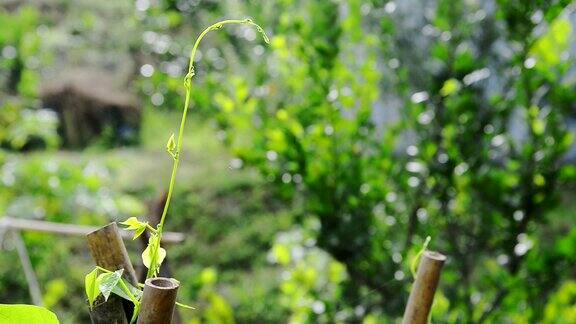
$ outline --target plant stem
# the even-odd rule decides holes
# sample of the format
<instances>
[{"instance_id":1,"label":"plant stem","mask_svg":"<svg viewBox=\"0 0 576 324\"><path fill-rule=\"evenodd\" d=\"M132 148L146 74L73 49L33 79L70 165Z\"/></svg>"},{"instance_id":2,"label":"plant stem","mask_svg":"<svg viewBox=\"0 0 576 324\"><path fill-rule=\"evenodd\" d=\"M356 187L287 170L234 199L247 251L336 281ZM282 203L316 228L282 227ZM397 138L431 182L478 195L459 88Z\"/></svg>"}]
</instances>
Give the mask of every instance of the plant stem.
<instances>
[{"instance_id":1,"label":"plant stem","mask_svg":"<svg viewBox=\"0 0 576 324\"><path fill-rule=\"evenodd\" d=\"M262 35L266 43L269 42L268 38L261 27L253 22L249 19L241 20L226 20L218 22L206 28L197 38L192 49L189 62L188 72L184 80L184 85L186 90L184 107L181 121L177 139L177 145L174 153L170 152L174 160L168 192L162 215L156 231L158 238L157 243L161 241L164 223L170 204L173 192L180 160L181 153L183 145L183 135L190 103L192 86L192 77L195 75L194 70L194 62L197 50L201 41L210 31L219 29L228 24L243 24L255 26ZM152 249L150 268L148 269L147 278L155 277L159 265L157 264L158 250L161 244L155 244Z\"/></svg>"}]
</instances>

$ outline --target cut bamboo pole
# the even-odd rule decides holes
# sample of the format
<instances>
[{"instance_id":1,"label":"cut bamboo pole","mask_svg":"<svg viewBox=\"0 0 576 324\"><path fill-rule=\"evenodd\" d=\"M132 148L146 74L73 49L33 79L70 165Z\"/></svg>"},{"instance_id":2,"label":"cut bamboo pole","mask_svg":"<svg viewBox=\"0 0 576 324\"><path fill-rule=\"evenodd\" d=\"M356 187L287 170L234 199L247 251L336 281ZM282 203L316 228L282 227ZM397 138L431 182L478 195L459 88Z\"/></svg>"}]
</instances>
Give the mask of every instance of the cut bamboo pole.
<instances>
[{"instance_id":1,"label":"cut bamboo pole","mask_svg":"<svg viewBox=\"0 0 576 324\"><path fill-rule=\"evenodd\" d=\"M405 311L403 320L403 324L426 324L434 298L434 295L439 282L441 272L446 256L437 252L429 251L425 251L422 255L418 268L415 281L411 291Z\"/></svg>"},{"instance_id":2,"label":"cut bamboo pole","mask_svg":"<svg viewBox=\"0 0 576 324\"><path fill-rule=\"evenodd\" d=\"M136 274L130 260L121 236L115 221L88 234L87 239L91 254L96 264L101 267L108 270L113 271L124 269L123 273L123 277L134 286L137 286L137 279ZM119 310L117 304L121 305L120 309L124 309L123 315L127 318L131 318L134 311L134 306L131 302L122 300L116 296L111 296L108 301L101 306L103 312L105 313Z\"/></svg>"},{"instance_id":3,"label":"cut bamboo pole","mask_svg":"<svg viewBox=\"0 0 576 324\"><path fill-rule=\"evenodd\" d=\"M179 284L175 279L160 277L152 278L146 280L140 307L140 312L137 324L171 324L176 301L176 297L179 286Z\"/></svg>"},{"instance_id":4,"label":"cut bamboo pole","mask_svg":"<svg viewBox=\"0 0 576 324\"><path fill-rule=\"evenodd\" d=\"M93 258L97 265L108 270L113 271L124 269L123 275L132 285L137 286L137 277L122 239L122 237L115 222L111 223L92 232L87 234L88 244Z\"/></svg>"},{"instance_id":5,"label":"cut bamboo pole","mask_svg":"<svg viewBox=\"0 0 576 324\"><path fill-rule=\"evenodd\" d=\"M90 316L92 324L127 324L128 322L123 308L123 304L121 299L117 296L111 295L106 303L101 295L95 300L93 305L90 309Z\"/></svg>"}]
</instances>

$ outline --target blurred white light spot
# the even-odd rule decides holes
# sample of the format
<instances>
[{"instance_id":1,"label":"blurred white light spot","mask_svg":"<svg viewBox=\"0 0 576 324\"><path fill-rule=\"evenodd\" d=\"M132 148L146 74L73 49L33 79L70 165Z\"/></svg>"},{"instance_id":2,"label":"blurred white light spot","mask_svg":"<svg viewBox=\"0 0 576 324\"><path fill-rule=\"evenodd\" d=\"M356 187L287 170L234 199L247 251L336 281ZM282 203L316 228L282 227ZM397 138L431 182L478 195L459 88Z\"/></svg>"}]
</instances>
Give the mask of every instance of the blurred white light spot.
<instances>
[{"instance_id":1,"label":"blurred white light spot","mask_svg":"<svg viewBox=\"0 0 576 324\"><path fill-rule=\"evenodd\" d=\"M387 216L385 219L386 226L387 225L391 226L395 224L396 224L396 220L395 218L391 216Z\"/></svg>"},{"instance_id":2,"label":"blurred white light spot","mask_svg":"<svg viewBox=\"0 0 576 324\"><path fill-rule=\"evenodd\" d=\"M275 161L277 159L278 155L275 151L267 151L266 154L267 159L270 161Z\"/></svg>"},{"instance_id":3,"label":"blurred white light spot","mask_svg":"<svg viewBox=\"0 0 576 324\"><path fill-rule=\"evenodd\" d=\"M424 171L425 169L424 165L422 163L418 162L415 162L411 161L413 162L408 162L406 165L406 170L413 173L419 173Z\"/></svg>"},{"instance_id":4,"label":"blurred white light spot","mask_svg":"<svg viewBox=\"0 0 576 324\"><path fill-rule=\"evenodd\" d=\"M417 211L417 217L420 222L424 222L426 221L428 217L428 213L427 210L423 208L419 208Z\"/></svg>"},{"instance_id":5,"label":"blurred white light spot","mask_svg":"<svg viewBox=\"0 0 576 324\"><path fill-rule=\"evenodd\" d=\"M493 137L491 141L492 146L497 147L498 147L504 144L505 143L505 139L504 135L498 135L494 137Z\"/></svg>"},{"instance_id":6,"label":"blurred white light spot","mask_svg":"<svg viewBox=\"0 0 576 324\"><path fill-rule=\"evenodd\" d=\"M302 176L299 174L295 174L293 177L293 182L297 184L302 183Z\"/></svg>"},{"instance_id":7,"label":"blurred white light spot","mask_svg":"<svg viewBox=\"0 0 576 324\"><path fill-rule=\"evenodd\" d=\"M413 94L412 93L411 100L412 102L417 104L425 101L429 99L429 94L425 91L420 91L422 92L417 92Z\"/></svg>"},{"instance_id":8,"label":"blurred white light spot","mask_svg":"<svg viewBox=\"0 0 576 324\"><path fill-rule=\"evenodd\" d=\"M420 179L416 177L410 177L407 182L410 187L417 187L420 183Z\"/></svg>"},{"instance_id":9,"label":"blurred white light spot","mask_svg":"<svg viewBox=\"0 0 576 324\"><path fill-rule=\"evenodd\" d=\"M525 254L532 248L533 244L533 243L528 237L525 233L522 233L518 235L517 240L518 238L518 243L514 248L514 253L519 256L521 256Z\"/></svg>"},{"instance_id":10,"label":"blurred white light spot","mask_svg":"<svg viewBox=\"0 0 576 324\"><path fill-rule=\"evenodd\" d=\"M151 101L154 106L159 106L163 104L164 102L164 96L160 93L154 93L151 97Z\"/></svg>"},{"instance_id":11,"label":"blurred white light spot","mask_svg":"<svg viewBox=\"0 0 576 324\"><path fill-rule=\"evenodd\" d=\"M427 111L420 113L418 117L418 122L423 125L427 125L433 120L435 116L434 112L430 111Z\"/></svg>"},{"instance_id":12,"label":"blurred white light spot","mask_svg":"<svg viewBox=\"0 0 576 324\"><path fill-rule=\"evenodd\" d=\"M400 61L398 60L399 59L393 58L388 61L388 66L392 69L397 69L400 65Z\"/></svg>"},{"instance_id":13,"label":"blurred white light spot","mask_svg":"<svg viewBox=\"0 0 576 324\"><path fill-rule=\"evenodd\" d=\"M136 9L140 11L146 11L150 6L149 0L136 0L135 5Z\"/></svg>"},{"instance_id":14,"label":"blurred white light spot","mask_svg":"<svg viewBox=\"0 0 576 324\"><path fill-rule=\"evenodd\" d=\"M524 62L524 67L528 69L533 69L536 64L536 59L532 57L528 57Z\"/></svg>"},{"instance_id":15,"label":"blurred white light spot","mask_svg":"<svg viewBox=\"0 0 576 324\"><path fill-rule=\"evenodd\" d=\"M234 158L230 161L229 165L231 169L240 169L243 165L243 161L241 159L237 158Z\"/></svg>"},{"instance_id":16,"label":"blurred white light spot","mask_svg":"<svg viewBox=\"0 0 576 324\"><path fill-rule=\"evenodd\" d=\"M504 254L500 254L499 256L498 254L497 260L496 260L498 264L502 266L507 264L509 262L509 258L508 256Z\"/></svg>"},{"instance_id":17,"label":"blurred white light spot","mask_svg":"<svg viewBox=\"0 0 576 324\"><path fill-rule=\"evenodd\" d=\"M256 45L255 47L254 45L253 51L254 55L258 56L262 56L260 55L264 54L265 49L264 48L262 45Z\"/></svg>"},{"instance_id":18,"label":"blurred white light spot","mask_svg":"<svg viewBox=\"0 0 576 324\"><path fill-rule=\"evenodd\" d=\"M397 199L397 194L394 192L390 192L388 193L387 193L385 198L387 202L391 203L396 201Z\"/></svg>"},{"instance_id":19,"label":"blurred white light spot","mask_svg":"<svg viewBox=\"0 0 576 324\"><path fill-rule=\"evenodd\" d=\"M15 47L13 46L7 45L9 46L5 46L2 50L2 55L4 58L9 60L12 59L16 58L17 54L17 51Z\"/></svg>"},{"instance_id":20,"label":"blurred white light spot","mask_svg":"<svg viewBox=\"0 0 576 324\"><path fill-rule=\"evenodd\" d=\"M524 212L520 210L516 210L513 214L513 217L515 221L521 221L524 217Z\"/></svg>"},{"instance_id":21,"label":"blurred white light spot","mask_svg":"<svg viewBox=\"0 0 576 324\"><path fill-rule=\"evenodd\" d=\"M141 75L145 77L150 77L153 75L154 71L154 67L150 64L145 64L141 66L140 71Z\"/></svg>"},{"instance_id":22,"label":"blurred white light spot","mask_svg":"<svg viewBox=\"0 0 576 324\"><path fill-rule=\"evenodd\" d=\"M448 162L449 158L449 156L445 153L440 153L437 158L437 161L442 164L444 164Z\"/></svg>"},{"instance_id":23,"label":"blurred white light spot","mask_svg":"<svg viewBox=\"0 0 576 324\"><path fill-rule=\"evenodd\" d=\"M313 312L316 314L323 314L325 311L325 305L322 301L316 300L318 301L313 302L312 307Z\"/></svg>"},{"instance_id":24,"label":"blurred white light spot","mask_svg":"<svg viewBox=\"0 0 576 324\"><path fill-rule=\"evenodd\" d=\"M409 156L415 156L417 155L419 151L417 147L413 145L411 145L407 147L406 152Z\"/></svg>"},{"instance_id":25,"label":"blurred white light spot","mask_svg":"<svg viewBox=\"0 0 576 324\"><path fill-rule=\"evenodd\" d=\"M451 32L447 31L445 31L441 33L440 38L442 41L447 42L452 38L452 36Z\"/></svg>"},{"instance_id":26,"label":"blurred white light spot","mask_svg":"<svg viewBox=\"0 0 576 324\"><path fill-rule=\"evenodd\" d=\"M403 280L405 276L404 272L400 270L399 270L394 273L394 278L399 281Z\"/></svg>"},{"instance_id":27,"label":"blurred white light spot","mask_svg":"<svg viewBox=\"0 0 576 324\"><path fill-rule=\"evenodd\" d=\"M327 97L328 100L332 102L336 100L338 97L338 90L336 89L331 89L328 94Z\"/></svg>"},{"instance_id":28,"label":"blurred white light spot","mask_svg":"<svg viewBox=\"0 0 576 324\"><path fill-rule=\"evenodd\" d=\"M399 253L397 252L392 255L392 259L394 263L400 263L402 260L402 255Z\"/></svg>"},{"instance_id":29,"label":"blurred white light spot","mask_svg":"<svg viewBox=\"0 0 576 324\"><path fill-rule=\"evenodd\" d=\"M371 188L369 184L363 183L365 184L362 184L360 188L360 192L363 194L367 194L370 190Z\"/></svg>"},{"instance_id":30,"label":"blurred white light spot","mask_svg":"<svg viewBox=\"0 0 576 324\"><path fill-rule=\"evenodd\" d=\"M463 162L462 162L455 167L454 171L458 176L462 175L467 171L469 167L467 163Z\"/></svg>"},{"instance_id":31,"label":"blurred white light spot","mask_svg":"<svg viewBox=\"0 0 576 324\"><path fill-rule=\"evenodd\" d=\"M385 12L389 14L393 13L396 9L397 7L394 1L389 1L389 2L385 4L384 8Z\"/></svg>"},{"instance_id":32,"label":"blurred white light spot","mask_svg":"<svg viewBox=\"0 0 576 324\"><path fill-rule=\"evenodd\" d=\"M327 136L331 136L333 134L334 130L332 126L331 125L327 125L324 130L324 132Z\"/></svg>"},{"instance_id":33,"label":"blurred white light spot","mask_svg":"<svg viewBox=\"0 0 576 324\"><path fill-rule=\"evenodd\" d=\"M281 178L282 182L288 184L286 183L290 183L292 179L292 176L288 173L284 173Z\"/></svg>"},{"instance_id":34,"label":"blurred white light spot","mask_svg":"<svg viewBox=\"0 0 576 324\"><path fill-rule=\"evenodd\" d=\"M482 69L476 70L464 76L463 81L466 86L470 85L477 82L485 79L489 77L491 73L489 68L484 68Z\"/></svg>"}]
</instances>

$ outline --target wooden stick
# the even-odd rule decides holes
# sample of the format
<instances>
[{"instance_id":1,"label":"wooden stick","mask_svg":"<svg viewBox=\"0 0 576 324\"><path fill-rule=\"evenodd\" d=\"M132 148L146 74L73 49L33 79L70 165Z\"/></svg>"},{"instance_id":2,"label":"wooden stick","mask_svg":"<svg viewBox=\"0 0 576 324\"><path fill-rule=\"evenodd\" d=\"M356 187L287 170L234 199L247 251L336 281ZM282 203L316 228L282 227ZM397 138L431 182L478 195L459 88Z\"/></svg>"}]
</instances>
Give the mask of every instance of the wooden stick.
<instances>
[{"instance_id":1,"label":"wooden stick","mask_svg":"<svg viewBox=\"0 0 576 324\"><path fill-rule=\"evenodd\" d=\"M93 306L90 310L90 316L92 324L127 324L128 322L125 314L122 301L119 297L115 295L111 295L108 300L109 301L104 302L104 298L100 295L95 301Z\"/></svg>"},{"instance_id":2,"label":"wooden stick","mask_svg":"<svg viewBox=\"0 0 576 324\"><path fill-rule=\"evenodd\" d=\"M88 234L87 239L90 251L96 265L111 271L115 271L120 269L124 269L123 273L123 277L133 285L137 287L137 277L129 257L116 223L113 222ZM126 318L131 318L135 306L129 301L121 301ZM111 309L116 309L114 299L109 299ZM104 302L104 305L109 304Z\"/></svg>"},{"instance_id":3,"label":"wooden stick","mask_svg":"<svg viewBox=\"0 0 576 324\"><path fill-rule=\"evenodd\" d=\"M15 231L12 231L13 241L14 243L23 268L25 277L28 284L30 296L34 304L38 306L43 306L43 301L39 283L30 260L29 254L25 244L19 232Z\"/></svg>"},{"instance_id":4,"label":"wooden stick","mask_svg":"<svg viewBox=\"0 0 576 324\"><path fill-rule=\"evenodd\" d=\"M170 324L173 316L179 284L176 280L170 278L159 277L155 278L150 278L146 280L140 307L140 312L137 324Z\"/></svg>"},{"instance_id":5,"label":"wooden stick","mask_svg":"<svg viewBox=\"0 0 576 324\"><path fill-rule=\"evenodd\" d=\"M418 268L415 281L404 313L403 324L426 324L434 298L435 291L438 285L442 268L447 257L437 252L429 251L425 251L422 255Z\"/></svg>"},{"instance_id":6,"label":"wooden stick","mask_svg":"<svg viewBox=\"0 0 576 324\"><path fill-rule=\"evenodd\" d=\"M27 231L76 236L84 236L99 229L98 227L61 223L43 221L27 219L22 219L7 217L2 217L0 220L0 228L6 228ZM182 243L185 239L185 234L174 232L164 232L162 238L162 242L167 243ZM121 231L120 233L123 239L131 239L133 234L133 233L126 231Z\"/></svg>"}]
</instances>

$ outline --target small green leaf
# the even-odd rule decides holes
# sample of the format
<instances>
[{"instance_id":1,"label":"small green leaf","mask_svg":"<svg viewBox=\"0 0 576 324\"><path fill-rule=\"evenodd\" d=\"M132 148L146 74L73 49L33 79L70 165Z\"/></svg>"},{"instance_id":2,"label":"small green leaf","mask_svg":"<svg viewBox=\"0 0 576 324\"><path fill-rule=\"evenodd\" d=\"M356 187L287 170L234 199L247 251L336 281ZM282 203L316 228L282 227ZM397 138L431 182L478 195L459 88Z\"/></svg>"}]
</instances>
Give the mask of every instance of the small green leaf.
<instances>
[{"instance_id":1,"label":"small green leaf","mask_svg":"<svg viewBox=\"0 0 576 324\"><path fill-rule=\"evenodd\" d=\"M4 305L0 304L0 323L29 323L52 324L59 324L59 321L55 314L45 308L40 307L31 305Z\"/></svg>"},{"instance_id":2,"label":"small green leaf","mask_svg":"<svg viewBox=\"0 0 576 324\"><path fill-rule=\"evenodd\" d=\"M149 244L142 254L142 259L143 263L146 267L150 269L151 263L152 257L153 259L152 252L152 247L151 249L152 244L149 243ZM166 256L166 251L163 247L158 247L158 257L156 263L159 267L163 261Z\"/></svg>"},{"instance_id":3,"label":"small green leaf","mask_svg":"<svg viewBox=\"0 0 576 324\"><path fill-rule=\"evenodd\" d=\"M410 269L413 276L415 279L417 273L418 263L422 254L425 252L431 240L431 236L427 236L423 245L420 251L416 254L412 260Z\"/></svg>"},{"instance_id":4,"label":"small green leaf","mask_svg":"<svg viewBox=\"0 0 576 324\"><path fill-rule=\"evenodd\" d=\"M105 273L100 275L97 280L100 291L104 297L106 302L115 286L116 287L120 280L122 276L124 269L121 269L111 273Z\"/></svg>"},{"instance_id":5,"label":"small green leaf","mask_svg":"<svg viewBox=\"0 0 576 324\"><path fill-rule=\"evenodd\" d=\"M130 283L123 279L121 279L122 281L129 290L130 293L138 300L140 300L142 295L142 291L139 289L131 285ZM117 285L112 289L112 293L113 293L123 298L132 302L133 302L132 298L129 295L121 286L122 285Z\"/></svg>"},{"instance_id":6,"label":"small green leaf","mask_svg":"<svg viewBox=\"0 0 576 324\"><path fill-rule=\"evenodd\" d=\"M136 230L134 235L133 240L134 240L140 236L141 236L144 231L146 230L146 226L143 226Z\"/></svg>"},{"instance_id":7,"label":"small green leaf","mask_svg":"<svg viewBox=\"0 0 576 324\"><path fill-rule=\"evenodd\" d=\"M120 223L120 224L128 226L126 229L129 230L136 230L143 226L145 227L146 225L146 223L141 222L135 217L130 217L125 221Z\"/></svg>"},{"instance_id":8,"label":"small green leaf","mask_svg":"<svg viewBox=\"0 0 576 324\"><path fill-rule=\"evenodd\" d=\"M189 309L195 310L196 308L192 306L187 305L182 303L176 302L176 305L184 308Z\"/></svg>"},{"instance_id":9,"label":"small green leaf","mask_svg":"<svg viewBox=\"0 0 576 324\"><path fill-rule=\"evenodd\" d=\"M86 293L90 306L92 307L94 301L99 294L100 292L99 288L97 284L98 273L98 269L95 268L95 269L85 276L85 287Z\"/></svg>"},{"instance_id":10,"label":"small green leaf","mask_svg":"<svg viewBox=\"0 0 576 324\"><path fill-rule=\"evenodd\" d=\"M169 139L166 145L166 148L168 152L173 152L176 147L175 138L175 136L173 132Z\"/></svg>"}]
</instances>

